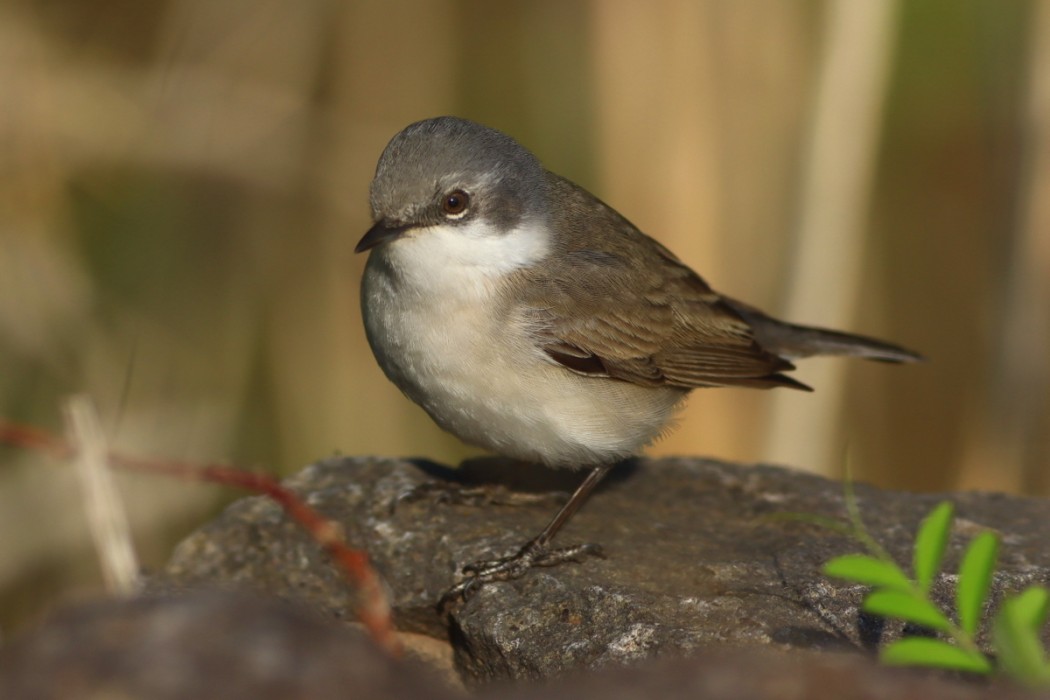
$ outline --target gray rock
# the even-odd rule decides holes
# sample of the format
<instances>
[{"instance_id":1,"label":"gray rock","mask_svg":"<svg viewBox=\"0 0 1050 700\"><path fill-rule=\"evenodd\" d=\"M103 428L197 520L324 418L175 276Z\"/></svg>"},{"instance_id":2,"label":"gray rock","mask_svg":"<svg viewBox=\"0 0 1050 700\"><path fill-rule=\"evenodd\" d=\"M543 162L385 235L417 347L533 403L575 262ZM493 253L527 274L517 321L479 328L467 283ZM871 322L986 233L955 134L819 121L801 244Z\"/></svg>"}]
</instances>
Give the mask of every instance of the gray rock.
<instances>
[{"instance_id":1,"label":"gray rock","mask_svg":"<svg viewBox=\"0 0 1050 700\"><path fill-rule=\"evenodd\" d=\"M0 697L10 700L63 700L79 698L140 698L144 700L169 700L217 698L259 700L297 698L316 700L362 697L391 700L409 697L442 700L458 697L420 668L381 653L362 633L276 599L233 593L196 592L185 595L99 600L66 608L0 650Z\"/></svg>"},{"instance_id":2,"label":"gray rock","mask_svg":"<svg viewBox=\"0 0 1050 700\"><path fill-rule=\"evenodd\" d=\"M468 600L441 614L435 605L464 563L511 553L541 529L557 507L550 501L526 506L466 503L444 485L505 484L517 491L569 490L583 475L515 465L498 460L476 460L455 471L427 463L395 460L333 458L311 466L286 482L323 514L344 526L350 544L366 550L388 584L399 628L453 640L458 669L471 680L552 678L572 671L622 665L655 656L681 655L700 649L762 646L787 651L870 650L901 633L900 626L857 614L864 589L823 578L820 565L835 555L859 550L852 541L828 529L785 517L794 514L844 518L843 485L810 475L770 466L742 466L697 459L640 460L616 470L562 533L555 543L598 542L608 557L531 572L520 580L486 585ZM245 585L313 606L339 618L352 619L353 593L317 547L272 501L248 497L180 544L164 574L164 586ZM957 506L958 524L950 545L948 571L953 571L965 541L986 527L1003 535L1002 570L995 581L996 595L1050 581L1050 522L1046 501L989 494L921 495L889 492L857 485L858 504L870 532L902 562L908 562L917 523L938 501L949 497ZM936 592L949 603L953 581L944 575Z\"/></svg>"},{"instance_id":3,"label":"gray rock","mask_svg":"<svg viewBox=\"0 0 1050 700\"><path fill-rule=\"evenodd\" d=\"M36 628L0 650L0 696L8 700L64 700L68 698L120 698L150 700L309 698L315 700L346 698L457 700L464 697L415 665L382 655L362 634L297 607L242 593L191 592L183 595L92 601L65 608ZM472 696L478 700L649 699L656 700L890 700L980 700L1021 700L1044 697L1003 683L952 680L926 673L879 667L861 655L786 652L754 649L708 652L685 658L648 660L633 666L583 674L546 683L487 687Z\"/></svg>"},{"instance_id":4,"label":"gray rock","mask_svg":"<svg viewBox=\"0 0 1050 700\"><path fill-rule=\"evenodd\" d=\"M606 700L977 700L984 698L999 700L1034 700L1048 695L1025 690L1004 682L952 679L918 670L881 667L858 655L793 652L778 652L767 648L699 653L688 658L660 659L625 668L608 669L600 673L587 673L537 686L529 686L496 696L504 700L578 700L585 697Z\"/></svg>"}]
</instances>

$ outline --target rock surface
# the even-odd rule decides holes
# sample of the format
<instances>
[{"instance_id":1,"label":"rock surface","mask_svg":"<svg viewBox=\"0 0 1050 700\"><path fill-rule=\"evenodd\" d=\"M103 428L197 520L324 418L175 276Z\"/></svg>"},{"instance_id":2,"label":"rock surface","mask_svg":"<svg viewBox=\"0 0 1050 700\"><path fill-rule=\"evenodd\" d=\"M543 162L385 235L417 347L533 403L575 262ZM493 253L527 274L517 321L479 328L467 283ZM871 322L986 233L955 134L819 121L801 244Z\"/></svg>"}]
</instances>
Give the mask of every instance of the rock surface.
<instances>
[{"instance_id":1,"label":"rock surface","mask_svg":"<svg viewBox=\"0 0 1050 700\"><path fill-rule=\"evenodd\" d=\"M209 591L173 597L162 596L94 601L61 610L37 628L0 650L0 697L10 700L131 699L156 700L221 698L225 700L306 698L321 700L352 697L444 700L459 697L423 669L388 657L360 632L273 598Z\"/></svg>"},{"instance_id":2,"label":"rock surface","mask_svg":"<svg viewBox=\"0 0 1050 700\"><path fill-rule=\"evenodd\" d=\"M523 491L569 490L583 475L520 467L497 460L476 460L455 471L427 463L396 460L334 458L311 466L286 482L323 514L344 526L350 545L366 550L388 584L399 628L453 641L457 669L470 681L553 678L574 671L629 664L654 656L677 656L703 649L764 646L783 651L866 651L900 634L900 628L856 613L864 589L825 579L819 567L835 555L859 550L850 540L826 528L790 519L791 514L845 518L841 483L769 466L743 466L696 459L639 460L615 471L559 536L556 544L598 542L608 557L529 573L520 580L486 585L468 600L440 614L435 604L465 563L510 553L543 528L558 506L553 500L525 506L461 502L456 487L488 482ZM346 619L352 619L352 594L317 546L273 503L260 497L234 503L222 516L181 543L164 574L164 586L250 586ZM946 569L953 571L964 543L983 528L999 531L1004 540L995 595L1050 581L1050 510L1044 500L966 493L950 495L958 515ZM895 493L858 485L856 493L867 528L901 562L909 561L914 534L922 517L944 496ZM953 577L943 575L936 593L950 602Z\"/></svg>"},{"instance_id":3,"label":"rock surface","mask_svg":"<svg viewBox=\"0 0 1050 700\"><path fill-rule=\"evenodd\" d=\"M435 604L464 563L512 552L548 522L558 500L541 497L522 507L521 494L571 489L583 475L524 468L494 460L479 460L454 471L424 462L370 459L331 459L311 466L287 482L315 508L344 527L349 543L368 551L389 587L400 629L430 635L428 646L448 649L461 676L478 687L475 698L699 698L772 700L862 698L1037 698L1020 689L937 674L879 667L870 652L902 630L856 614L863 589L824 579L819 566L833 556L858 549L843 536L789 515L845 517L841 484L783 469L678 459L635 462L616 471L560 536L557 545L590 540L604 545L608 558L530 572L518 581L485 585L470 599L439 612ZM454 700L464 694L414 663L390 659L334 618L352 619L353 593L319 548L267 498L245 498L182 543L145 598L81 603L0 648L0 698L124 697L133 698L412 697ZM953 570L965 541L986 527L998 531L1004 542L995 595L1050 581L1049 526L1046 501L985 494L951 494L958 515L947 570ZM901 561L908 561L916 526L941 496L894 493L858 486L857 497L869 531ZM260 591L287 601L199 590L217 587ZM949 608L953 579L943 575L935 590ZM543 679L507 689L484 681ZM472 487L487 482L512 488L477 490Z\"/></svg>"},{"instance_id":4,"label":"rock surface","mask_svg":"<svg viewBox=\"0 0 1050 700\"><path fill-rule=\"evenodd\" d=\"M469 696L450 689L418 666L382 655L362 634L285 603L242 594L194 592L178 596L88 602L60 611L36 629L0 650L0 696L7 700L55 700L99 698L170 700L305 698L312 700L367 698L374 700L458 700ZM661 700L933 700L948 698L955 700L1024 700L1040 696L1003 684L952 680L926 673L879 667L860 655L774 652L768 648L704 653L688 658L651 660L636 665L539 684L520 684L515 688L490 686L470 696L476 700L648 699Z\"/></svg>"},{"instance_id":5,"label":"rock surface","mask_svg":"<svg viewBox=\"0 0 1050 700\"><path fill-rule=\"evenodd\" d=\"M1019 700L1046 697L1002 683L950 680L919 671L883 667L857 655L776 652L768 648L700 653L688 658L654 660L638 665L575 676L538 687L528 685L510 694L483 696L508 700L577 700L584 698L607 700L813 700Z\"/></svg>"}]
</instances>

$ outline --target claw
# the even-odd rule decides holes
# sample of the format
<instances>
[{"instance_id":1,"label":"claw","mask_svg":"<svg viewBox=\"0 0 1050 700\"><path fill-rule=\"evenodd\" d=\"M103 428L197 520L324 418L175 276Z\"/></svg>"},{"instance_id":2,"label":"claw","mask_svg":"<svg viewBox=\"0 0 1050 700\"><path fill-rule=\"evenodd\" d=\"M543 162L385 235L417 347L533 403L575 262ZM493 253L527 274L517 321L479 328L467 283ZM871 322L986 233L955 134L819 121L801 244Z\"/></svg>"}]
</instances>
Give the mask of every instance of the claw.
<instances>
[{"instance_id":1,"label":"claw","mask_svg":"<svg viewBox=\"0 0 1050 700\"><path fill-rule=\"evenodd\" d=\"M605 557L599 545L585 544L555 549L551 549L549 544L560 529L580 507L588 495L610 470L612 465L602 465L594 468L540 534L525 545L515 554L501 559L481 561L464 567L462 572L466 577L446 592L439 601L439 609L443 611L457 598L465 600L482 585L489 582L517 579L534 566L550 567L569 561L579 562L584 555Z\"/></svg>"},{"instance_id":2,"label":"claw","mask_svg":"<svg viewBox=\"0 0 1050 700\"><path fill-rule=\"evenodd\" d=\"M600 545L588 543L559 548L551 548L533 539L521 548L516 554L497 559L474 562L463 567L462 572L466 577L447 591L439 601L439 607L443 609L457 599L467 600L484 584L496 581L507 581L519 578L534 567L553 567L569 561L580 563L586 556L605 557L604 553Z\"/></svg>"}]
</instances>

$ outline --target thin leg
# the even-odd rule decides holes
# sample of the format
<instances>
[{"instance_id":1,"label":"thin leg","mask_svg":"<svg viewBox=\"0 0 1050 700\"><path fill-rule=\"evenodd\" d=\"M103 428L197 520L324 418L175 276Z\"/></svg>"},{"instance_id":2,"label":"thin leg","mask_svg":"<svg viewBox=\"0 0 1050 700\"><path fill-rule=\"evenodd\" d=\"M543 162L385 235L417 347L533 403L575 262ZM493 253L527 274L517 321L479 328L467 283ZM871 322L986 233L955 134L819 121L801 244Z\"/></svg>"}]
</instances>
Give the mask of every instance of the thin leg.
<instances>
[{"instance_id":1,"label":"thin leg","mask_svg":"<svg viewBox=\"0 0 1050 700\"><path fill-rule=\"evenodd\" d=\"M596 486L600 483L610 470L613 465L603 465L593 469L577 488L565 504L541 533L531 542L540 547L546 547L565 523L576 513Z\"/></svg>"},{"instance_id":2,"label":"thin leg","mask_svg":"<svg viewBox=\"0 0 1050 700\"><path fill-rule=\"evenodd\" d=\"M550 550L549 544L564 524L578 511L589 495L610 470L613 465L603 465L593 469L540 534L522 547L516 554L496 560L481 561L465 566L463 570L469 576L449 590L441 599L442 606L459 597L467 598L480 585L493 581L517 579L532 568L538 566L553 566L569 561L579 561L582 555L602 556L601 547L593 544L585 544Z\"/></svg>"}]
</instances>

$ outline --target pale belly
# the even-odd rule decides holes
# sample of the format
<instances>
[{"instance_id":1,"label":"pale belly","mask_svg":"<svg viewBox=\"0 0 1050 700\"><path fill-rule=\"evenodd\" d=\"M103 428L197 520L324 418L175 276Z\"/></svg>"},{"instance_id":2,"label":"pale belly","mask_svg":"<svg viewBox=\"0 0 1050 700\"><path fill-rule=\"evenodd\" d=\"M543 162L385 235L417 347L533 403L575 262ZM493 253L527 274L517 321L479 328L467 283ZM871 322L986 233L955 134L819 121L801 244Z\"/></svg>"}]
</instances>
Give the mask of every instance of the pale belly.
<instances>
[{"instance_id":1,"label":"pale belly","mask_svg":"<svg viewBox=\"0 0 1050 700\"><path fill-rule=\"evenodd\" d=\"M368 340L383 371L409 398L424 408L437 424L463 440L508 457L566 467L583 467L615 461L636 453L664 430L685 391L642 387L618 380L580 376L547 359L528 337L524 327L513 315L498 314L477 295L417 294L404 291L375 254L370 259L362 285L364 321Z\"/></svg>"}]
</instances>

